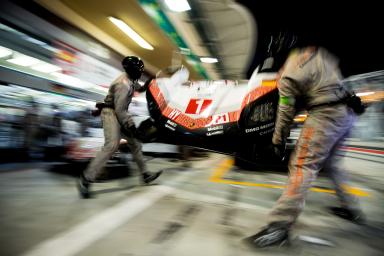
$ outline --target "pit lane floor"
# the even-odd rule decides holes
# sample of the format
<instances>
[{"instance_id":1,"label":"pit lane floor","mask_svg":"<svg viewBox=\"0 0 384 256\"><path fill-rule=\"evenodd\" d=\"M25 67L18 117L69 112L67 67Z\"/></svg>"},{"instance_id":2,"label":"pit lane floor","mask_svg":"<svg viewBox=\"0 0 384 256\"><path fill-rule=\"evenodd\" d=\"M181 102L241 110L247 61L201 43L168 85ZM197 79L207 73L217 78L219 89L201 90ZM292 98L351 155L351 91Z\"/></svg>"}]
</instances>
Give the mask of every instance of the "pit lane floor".
<instances>
[{"instance_id":1,"label":"pit lane floor","mask_svg":"<svg viewBox=\"0 0 384 256\"><path fill-rule=\"evenodd\" d=\"M192 159L190 168L184 168L181 163L167 158L147 157L148 167L153 170L163 169L164 173L155 184L148 186L141 186L137 175L104 183L96 183L92 188L96 197L88 200L79 199L73 175L52 172L47 168L26 168L13 171L0 172L0 255L90 255L94 256L105 255L141 256L148 255L221 255L359 255L376 256L384 254L384 198L383 194L384 172L383 174L384 159L381 154L373 153L348 151L343 166L351 172L351 192L357 195L368 220L366 226L356 225L327 213L326 206L338 205L330 182L322 174L315 183L313 189L308 195L305 209L294 230L290 247L257 251L242 244L241 239L254 233L266 223L267 214L280 195L287 177L285 173L261 170L246 171L233 166L233 159L227 156L209 153L207 157ZM129 165L135 170L134 162Z\"/></svg>"}]
</instances>

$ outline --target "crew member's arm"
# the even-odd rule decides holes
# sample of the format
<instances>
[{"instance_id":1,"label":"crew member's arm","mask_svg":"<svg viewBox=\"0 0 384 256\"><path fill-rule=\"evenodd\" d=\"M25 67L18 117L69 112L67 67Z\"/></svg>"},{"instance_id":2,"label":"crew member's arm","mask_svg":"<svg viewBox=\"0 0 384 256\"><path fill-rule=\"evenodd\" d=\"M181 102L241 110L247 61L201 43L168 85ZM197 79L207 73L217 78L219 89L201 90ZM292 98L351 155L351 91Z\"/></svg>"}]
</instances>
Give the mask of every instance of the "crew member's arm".
<instances>
[{"instance_id":1,"label":"crew member's arm","mask_svg":"<svg viewBox=\"0 0 384 256\"><path fill-rule=\"evenodd\" d=\"M132 94L131 90L133 90L132 86L128 86L124 84L116 84L115 86L114 101L114 106L116 115L119 122L122 128L128 130L132 127L134 127L134 123L132 118L128 111L128 107L131 101L131 94Z\"/></svg>"},{"instance_id":2,"label":"crew member's arm","mask_svg":"<svg viewBox=\"0 0 384 256\"><path fill-rule=\"evenodd\" d=\"M300 53L296 52L291 55L287 60L285 66L278 84L279 94L279 102L275 129L272 140L272 143L276 145L283 145L290 132L290 127L293 121L296 111L295 104L298 97L303 96L303 88L308 85L309 82L313 73L306 64L311 57L306 50Z\"/></svg>"},{"instance_id":3,"label":"crew member's arm","mask_svg":"<svg viewBox=\"0 0 384 256\"><path fill-rule=\"evenodd\" d=\"M290 132L290 127L293 121L294 116L296 111L295 106L295 101L296 97L293 89L292 89L294 81L285 77L279 80L279 100L277 116L275 128L272 141L276 145L283 145Z\"/></svg>"}]
</instances>

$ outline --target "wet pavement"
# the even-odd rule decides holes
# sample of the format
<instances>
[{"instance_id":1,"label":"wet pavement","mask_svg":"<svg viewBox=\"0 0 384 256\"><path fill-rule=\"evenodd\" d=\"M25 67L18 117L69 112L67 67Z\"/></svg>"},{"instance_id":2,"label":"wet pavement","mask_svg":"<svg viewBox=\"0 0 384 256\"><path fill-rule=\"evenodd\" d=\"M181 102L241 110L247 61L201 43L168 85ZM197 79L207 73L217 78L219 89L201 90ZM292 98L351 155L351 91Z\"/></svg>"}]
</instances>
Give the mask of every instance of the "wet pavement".
<instances>
[{"instance_id":1,"label":"wet pavement","mask_svg":"<svg viewBox=\"0 0 384 256\"><path fill-rule=\"evenodd\" d=\"M367 226L357 225L331 215L325 207L338 205L331 184L323 174L319 176L307 198L305 209L293 231L290 245L271 249L255 250L242 243L243 238L253 234L266 224L267 214L282 192L287 176L285 172L269 170L244 170L235 166L232 157L210 153L206 156L192 159L190 168L184 168L183 163L171 158L156 156L145 157L150 170L164 169L163 175L152 185L142 186L134 163L129 161L129 176L93 185L94 198L88 200L80 199L76 190L74 170L55 172L47 164L18 166L13 172L12 167L0 172L0 255L121 255L126 256L163 255L223 255L359 255L376 256L384 254L384 196L383 192L384 176L384 156L376 152L348 151L343 165L351 174L352 192L359 197L361 206L367 217Z\"/></svg>"}]
</instances>

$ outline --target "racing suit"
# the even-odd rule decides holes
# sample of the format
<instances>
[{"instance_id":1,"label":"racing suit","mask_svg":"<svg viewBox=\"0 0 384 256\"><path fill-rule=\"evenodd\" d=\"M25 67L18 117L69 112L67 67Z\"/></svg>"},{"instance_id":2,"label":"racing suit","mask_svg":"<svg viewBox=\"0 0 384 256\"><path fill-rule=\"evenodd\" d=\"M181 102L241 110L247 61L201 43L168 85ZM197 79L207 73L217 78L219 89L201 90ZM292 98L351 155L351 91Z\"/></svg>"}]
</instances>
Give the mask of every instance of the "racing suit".
<instances>
[{"instance_id":1,"label":"racing suit","mask_svg":"<svg viewBox=\"0 0 384 256\"><path fill-rule=\"evenodd\" d=\"M289 162L289 179L286 189L270 213L270 222L285 222L290 225L294 223L304 206L306 194L321 168L327 171L335 186L336 193L343 207L353 210L357 210L358 206L356 198L345 191L348 190L346 173L338 167L340 157L334 153L347 135L352 127L355 117L354 111L341 102L348 92L343 88L337 59L323 48L308 47L294 52L289 56L282 71L278 86L280 97L276 125L272 141L276 145L282 145L287 137L296 111L296 104L298 99L303 100L305 108L308 112L308 116L304 123L301 133Z\"/></svg>"},{"instance_id":2,"label":"racing suit","mask_svg":"<svg viewBox=\"0 0 384 256\"><path fill-rule=\"evenodd\" d=\"M104 107L101 112L101 116L104 132L104 136L105 140L104 145L101 150L91 162L84 172L85 178L90 181L95 181L104 166L113 154L118 150L121 137L122 136L126 139L134 159L137 164L141 174L146 173L146 166L144 162L141 149L142 147L140 142L132 136L128 136L121 132L121 128L128 130L134 123L131 116L128 112L128 107L132 99L134 88L133 82L129 80L125 72L117 78L111 85L108 93L104 100L105 105L110 107Z\"/></svg>"}]
</instances>

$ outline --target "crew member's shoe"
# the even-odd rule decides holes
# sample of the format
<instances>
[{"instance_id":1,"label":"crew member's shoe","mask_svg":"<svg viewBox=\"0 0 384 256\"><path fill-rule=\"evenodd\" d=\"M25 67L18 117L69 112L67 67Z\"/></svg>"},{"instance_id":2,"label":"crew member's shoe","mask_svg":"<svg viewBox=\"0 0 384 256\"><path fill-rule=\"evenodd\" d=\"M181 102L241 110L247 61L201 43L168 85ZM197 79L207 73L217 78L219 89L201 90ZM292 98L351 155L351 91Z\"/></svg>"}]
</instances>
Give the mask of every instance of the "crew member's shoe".
<instances>
[{"instance_id":1,"label":"crew member's shoe","mask_svg":"<svg viewBox=\"0 0 384 256\"><path fill-rule=\"evenodd\" d=\"M366 221L365 218L364 214L359 210L353 210L343 207L329 207L330 212L335 215L341 218L348 220L352 222L360 225L364 225Z\"/></svg>"},{"instance_id":2,"label":"crew member's shoe","mask_svg":"<svg viewBox=\"0 0 384 256\"><path fill-rule=\"evenodd\" d=\"M162 174L162 170L152 173L150 172L147 172L143 173L142 177L143 181L145 184L149 184L150 183L156 179Z\"/></svg>"},{"instance_id":3,"label":"crew member's shoe","mask_svg":"<svg viewBox=\"0 0 384 256\"><path fill-rule=\"evenodd\" d=\"M90 187L90 182L85 178L83 173L82 172L79 178L77 186L80 194L81 199L82 198L87 199L91 197L89 189Z\"/></svg>"},{"instance_id":4,"label":"crew member's shoe","mask_svg":"<svg viewBox=\"0 0 384 256\"><path fill-rule=\"evenodd\" d=\"M284 223L280 222L275 222L277 223L272 223L270 224L259 232L254 235L251 236L244 239L243 240L246 244L252 246L250 247L259 248L271 247L273 246L280 247L289 242L289 231L288 227L284 221Z\"/></svg>"}]
</instances>

